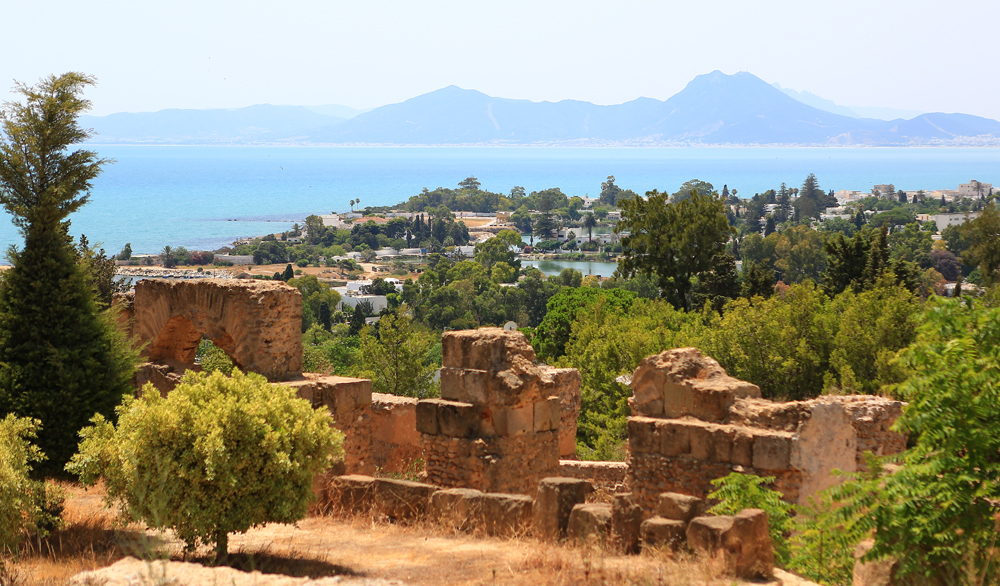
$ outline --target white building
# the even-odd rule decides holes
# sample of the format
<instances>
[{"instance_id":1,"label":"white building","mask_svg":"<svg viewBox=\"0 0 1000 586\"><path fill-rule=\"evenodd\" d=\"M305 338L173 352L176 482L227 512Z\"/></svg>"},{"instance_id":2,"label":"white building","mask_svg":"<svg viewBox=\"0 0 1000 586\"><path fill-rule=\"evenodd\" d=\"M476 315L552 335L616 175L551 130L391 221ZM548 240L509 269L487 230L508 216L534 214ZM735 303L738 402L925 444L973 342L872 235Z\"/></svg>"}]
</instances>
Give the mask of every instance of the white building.
<instances>
[{"instance_id":1,"label":"white building","mask_svg":"<svg viewBox=\"0 0 1000 586\"><path fill-rule=\"evenodd\" d=\"M980 215L980 212L971 212L969 213L959 213L941 214L933 215L932 218L935 222L938 230L941 231L950 226L963 224L967 219L970 220L974 219Z\"/></svg>"},{"instance_id":2,"label":"white building","mask_svg":"<svg viewBox=\"0 0 1000 586\"><path fill-rule=\"evenodd\" d=\"M331 227L337 229L345 229L349 228L348 224L344 223L339 214L330 214L326 215L320 215L324 227Z\"/></svg>"},{"instance_id":3,"label":"white building","mask_svg":"<svg viewBox=\"0 0 1000 586\"><path fill-rule=\"evenodd\" d=\"M959 197L978 198L981 196L988 196L992 194L993 187L991 183L977 182L976 180L972 180L968 183L960 184L958 191Z\"/></svg>"}]
</instances>

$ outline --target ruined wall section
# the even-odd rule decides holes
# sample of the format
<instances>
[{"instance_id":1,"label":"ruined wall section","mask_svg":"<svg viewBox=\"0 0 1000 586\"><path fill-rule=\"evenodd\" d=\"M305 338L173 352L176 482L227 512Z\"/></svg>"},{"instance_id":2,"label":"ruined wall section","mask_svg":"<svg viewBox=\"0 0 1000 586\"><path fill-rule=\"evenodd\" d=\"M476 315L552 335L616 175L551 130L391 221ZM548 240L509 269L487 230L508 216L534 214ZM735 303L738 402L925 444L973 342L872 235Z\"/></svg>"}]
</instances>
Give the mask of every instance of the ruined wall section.
<instances>
[{"instance_id":1,"label":"ruined wall section","mask_svg":"<svg viewBox=\"0 0 1000 586\"><path fill-rule=\"evenodd\" d=\"M299 397L311 402L314 408L326 407L334 418L333 426L344 434L344 465L346 474L375 474L375 462L372 456L372 387L371 380L306 373L295 380L279 383L294 388Z\"/></svg>"},{"instance_id":2,"label":"ruined wall section","mask_svg":"<svg viewBox=\"0 0 1000 586\"><path fill-rule=\"evenodd\" d=\"M553 369L535 364L535 353L523 334L494 328L477 329L443 334L443 366L441 372L441 399L420 400L417 405L416 423L421 439L428 482L451 488L472 488L490 492L532 493L541 478L558 474L560 447L568 449L569 440L559 434L564 416L574 418L579 408L579 373L572 369Z\"/></svg>"},{"instance_id":3,"label":"ruined wall section","mask_svg":"<svg viewBox=\"0 0 1000 586\"><path fill-rule=\"evenodd\" d=\"M272 381L284 380L300 374L302 365L301 321L302 317L302 299L298 290L286 284L269 281L206 279L185 280L144 279L137 282L132 307L132 334L137 343L146 344L142 355L151 360L193 364L198 343L203 335L224 351L242 371L262 374ZM122 319L127 317L127 300L123 299Z\"/></svg>"},{"instance_id":4,"label":"ruined wall section","mask_svg":"<svg viewBox=\"0 0 1000 586\"><path fill-rule=\"evenodd\" d=\"M760 399L759 389L755 385L729 377L717 362L693 348L681 348L648 357L637 367L632 380L633 397L629 400L634 414L629 419L629 481L635 500L648 514L654 510L662 492L676 492L704 498L712 489L711 481L735 471L776 478L775 487L791 502L805 503L809 496L837 481L829 472L835 468L849 473L856 469L857 437L849 412L837 402L819 400L791 403L774 403Z\"/></svg>"}]
</instances>

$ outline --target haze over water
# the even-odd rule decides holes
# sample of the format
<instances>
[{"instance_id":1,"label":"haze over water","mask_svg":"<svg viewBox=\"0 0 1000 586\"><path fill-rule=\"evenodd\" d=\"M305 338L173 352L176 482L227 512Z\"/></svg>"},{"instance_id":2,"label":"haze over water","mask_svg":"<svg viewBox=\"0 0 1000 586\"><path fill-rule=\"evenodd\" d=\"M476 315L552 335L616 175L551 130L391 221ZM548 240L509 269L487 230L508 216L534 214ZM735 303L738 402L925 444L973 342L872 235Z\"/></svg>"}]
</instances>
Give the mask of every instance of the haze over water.
<instances>
[{"instance_id":1,"label":"haze over water","mask_svg":"<svg viewBox=\"0 0 1000 586\"><path fill-rule=\"evenodd\" d=\"M116 159L95 182L91 202L71 217L74 237L85 233L91 242L102 242L108 253L116 253L129 241L134 252L157 252L165 245L214 250L238 238L283 231L307 215L349 210L349 199L361 199L361 206L395 205L420 192L422 188L455 187L461 179L474 174L485 189L507 193L516 184L530 191L559 186L568 196L599 195L601 182L613 174L618 185L642 193L654 189L673 191L692 177L711 182L719 191L725 183L745 198L782 184L797 188L809 173L815 173L823 189L869 191L874 184L893 183L897 189L954 189L972 179L1000 185L1000 149L978 148L579 148L508 147L177 147L89 146L105 157ZM8 215L0 225L0 247L22 243Z\"/></svg>"}]
</instances>

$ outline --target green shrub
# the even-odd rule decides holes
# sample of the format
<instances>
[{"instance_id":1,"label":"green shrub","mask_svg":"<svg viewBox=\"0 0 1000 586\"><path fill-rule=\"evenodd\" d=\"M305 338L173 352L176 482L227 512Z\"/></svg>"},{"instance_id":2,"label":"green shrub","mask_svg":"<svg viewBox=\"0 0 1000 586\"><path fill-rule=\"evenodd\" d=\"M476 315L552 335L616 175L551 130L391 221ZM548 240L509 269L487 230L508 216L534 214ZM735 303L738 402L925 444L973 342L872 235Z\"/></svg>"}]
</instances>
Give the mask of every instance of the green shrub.
<instances>
[{"instance_id":1,"label":"green shrub","mask_svg":"<svg viewBox=\"0 0 1000 586\"><path fill-rule=\"evenodd\" d=\"M944 584L998 584L1000 576L996 550L1000 515L1000 420L1000 309L969 300L951 300L939 297L930 299L916 342L902 353L901 362L912 374L893 391L909 403L895 427L912 438L913 446L902 455L899 470L882 478L853 480L832 489L833 497L845 504L837 512L847 522L864 531L874 531L875 545L865 558L871 560L892 556L900 562L897 573L908 584L923 580Z\"/></svg>"},{"instance_id":2,"label":"green shrub","mask_svg":"<svg viewBox=\"0 0 1000 586\"><path fill-rule=\"evenodd\" d=\"M720 501L708 511L717 515L734 515L745 509L751 508L760 509L767 512L771 539L773 543L776 564L780 566L787 564L790 558L788 537L793 527L789 516L793 506L782 499L781 493L767 488L763 485L774 483L775 478L771 477L762 477L734 472L725 477L713 480L712 485L717 489L707 496L711 499L716 499Z\"/></svg>"},{"instance_id":3,"label":"green shrub","mask_svg":"<svg viewBox=\"0 0 1000 586\"><path fill-rule=\"evenodd\" d=\"M104 477L109 506L120 505L125 521L140 521L155 529L172 529L191 551L200 544L215 544L220 558L226 555L228 535L270 522L291 523L303 518L312 497L311 484L315 475L328 467L332 456L340 453L343 436L331 427L331 415L325 410L313 410L309 402L296 397L293 388L269 384L264 377L233 370L232 379L219 373L189 373L165 399L148 384L140 399L128 398L118 410L118 426L99 415L93 419L94 426L82 430L79 452L66 467L89 486Z\"/></svg>"},{"instance_id":4,"label":"green shrub","mask_svg":"<svg viewBox=\"0 0 1000 586\"><path fill-rule=\"evenodd\" d=\"M204 371L208 373L218 371L227 376L231 374L234 367L233 362L224 351L216 346L209 340L203 339L199 344L196 354L196 358Z\"/></svg>"},{"instance_id":5,"label":"green shrub","mask_svg":"<svg viewBox=\"0 0 1000 586\"><path fill-rule=\"evenodd\" d=\"M37 420L16 417L9 413L0 423L0 548L13 551L25 536L33 534L44 536L61 524L59 517L64 499L61 491L42 482L30 480L32 463L43 460L45 456L30 440L35 438L40 425Z\"/></svg>"}]
</instances>

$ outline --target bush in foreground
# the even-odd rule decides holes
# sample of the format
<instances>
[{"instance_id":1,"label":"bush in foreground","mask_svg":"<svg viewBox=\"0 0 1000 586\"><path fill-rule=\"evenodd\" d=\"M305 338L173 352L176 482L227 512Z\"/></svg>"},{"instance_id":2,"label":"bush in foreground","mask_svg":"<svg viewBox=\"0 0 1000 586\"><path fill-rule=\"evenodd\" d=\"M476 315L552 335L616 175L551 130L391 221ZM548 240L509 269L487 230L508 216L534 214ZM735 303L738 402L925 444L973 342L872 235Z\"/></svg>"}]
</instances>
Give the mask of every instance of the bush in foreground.
<instances>
[{"instance_id":1,"label":"bush in foreground","mask_svg":"<svg viewBox=\"0 0 1000 586\"><path fill-rule=\"evenodd\" d=\"M104 476L109 506L121 504L125 520L141 521L151 528L172 529L191 551L200 544L215 544L219 558L227 554L228 535L270 522L291 523L303 518L312 497L311 485L315 476L328 467L332 457L340 453L343 436L331 427L331 417L325 410L314 410L307 401L297 398L291 388L268 384L264 377L235 370L231 379L220 373L190 373L166 399L148 384L140 399L128 399L118 410L118 426L97 415L92 426L81 431L80 450L67 467L89 486Z\"/></svg>"},{"instance_id":2,"label":"bush in foreground","mask_svg":"<svg viewBox=\"0 0 1000 586\"><path fill-rule=\"evenodd\" d=\"M42 461L45 457L39 448L31 443L40 426L38 421L28 418L19 418L10 414L0 421L0 548L7 551L14 550L26 535L37 534L42 536L59 525L58 515L62 506L62 496L51 487L30 478L33 463Z\"/></svg>"}]
</instances>

